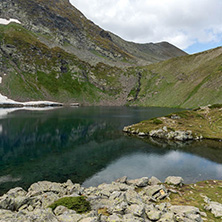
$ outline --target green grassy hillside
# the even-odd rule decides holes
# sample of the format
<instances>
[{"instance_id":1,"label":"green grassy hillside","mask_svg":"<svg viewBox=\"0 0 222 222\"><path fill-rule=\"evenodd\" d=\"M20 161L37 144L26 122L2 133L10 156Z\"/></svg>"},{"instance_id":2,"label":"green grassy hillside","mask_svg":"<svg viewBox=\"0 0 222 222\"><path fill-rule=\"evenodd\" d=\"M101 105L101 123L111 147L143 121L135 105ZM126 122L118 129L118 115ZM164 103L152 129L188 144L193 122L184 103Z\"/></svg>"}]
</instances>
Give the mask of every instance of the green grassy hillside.
<instances>
[{"instance_id":1,"label":"green grassy hillside","mask_svg":"<svg viewBox=\"0 0 222 222\"><path fill-rule=\"evenodd\" d=\"M222 105L217 104L210 106L203 107L193 110L186 110L181 112L175 113L162 117L152 119L143 121L139 123L126 127L124 127L124 131L131 134L138 134L144 136L149 136L158 138L166 140L179 140L183 141L193 139L195 140L204 139L221 140L222 138L221 129L222 131ZM189 133L183 138L178 138L175 132L184 132ZM155 134L152 133L156 130Z\"/></svg>"},{"instance_id":2,"label":"green grassy hillside","mask_svg":"<svg viewBox=\"0 0 222 222\"><path fill-rule=\"evenodd\" d=\"M82 61L75 56L66 52L59 47L50 48L38 40L38 36L27 30L20 25L11 23L10 25L0 25L0 74L3 79L0 85L0 92L8 96L13 99L23 101L33 99L37 100L48 99L64 102L79 102L87 104L98 104L104 101L113 101L117 100L122 96L124 101L128 93L126 88L124 96L122 91L126 86L122 85L123 80L128 76L118 68L99 63L95 67L83 61Z\"/></svg>"},{"instance_id":3,"label":"green grassy hillside","mask_svg":"<svg viewBox=\"0 0 222 222\"><path fill-rule=\"evenodd\" d=\"M175 58L162 62L150 65L141 69L141 84L136 100L129 103L130 105L149 106L161 106L174 107L191 108L203 105L213 104L222 102L222 47L217 48L197 54L184 56Z\"/></svg>"}]
</instances>

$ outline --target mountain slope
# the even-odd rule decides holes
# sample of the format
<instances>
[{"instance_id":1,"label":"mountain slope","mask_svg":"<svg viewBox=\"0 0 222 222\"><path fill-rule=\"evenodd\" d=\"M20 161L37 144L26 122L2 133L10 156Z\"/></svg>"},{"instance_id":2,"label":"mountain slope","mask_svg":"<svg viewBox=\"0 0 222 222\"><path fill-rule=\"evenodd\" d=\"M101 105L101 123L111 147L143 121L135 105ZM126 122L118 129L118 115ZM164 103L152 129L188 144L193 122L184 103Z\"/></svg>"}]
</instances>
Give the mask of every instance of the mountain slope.
<instances>
[{"instance_id":1,"label":"mountain slope","mask_svg":"<svg viewBox=\"0 0 222 222\"><path fill-rule=\"evenodd\" d=\"M36 100L54 100L64 102L78 102L86 104L112 104L121 105L125 103L128 94L130 90L134 85L136 80L134 73L130 74L125 72L121 69L116 67L112 67L102 63L93 66L88 63L81 60L74 55L69 53L58 47L51 48L39 41L36 35L17 24L12 23L8 25L0 25L0 68L0 74L2 83L0 85L0 92L14 100L23 101L35 99Z\"/></svg>"},{"instance_id":2,"label":"mountain slope","mask_svg":"<svg viewBox=\"0 0 222 222\"><path fill-rule=\"evenodd\" d=\"M167 59L177 56L185 55L186 53L172 45L163 43L157 44L138 44L127 42L118 37L113 34L102 29L90 21L80 12L66 0L49 0L45 1L41 0L2 0L0 3L0 18L14 18L19 20L25 28L37 34L40 41L41 41L50 47L60 46L66 51L75 55L82 60L95 64L101 62L108 64L122 66L131 65L135 63L142 64L149 64L157 61L161 61Z\"/></svg>"},{"instance_id":3,"label":"mountain slope","mask_svg":"<svg viewBox=\"0 0 222 222\"><path fill-rule=\"evenodd\" d=\"M139 89L135 88L131 91L131 97L134 96L131 100L130 105L155 106L164 106L189 108L211 104L222 103L222 47L210 50L201 53L175 58L162 62L150 65L141 69L141 77ZM135 99L135 90L137 89L137 96Z\"/></svg>"}]
</instances>

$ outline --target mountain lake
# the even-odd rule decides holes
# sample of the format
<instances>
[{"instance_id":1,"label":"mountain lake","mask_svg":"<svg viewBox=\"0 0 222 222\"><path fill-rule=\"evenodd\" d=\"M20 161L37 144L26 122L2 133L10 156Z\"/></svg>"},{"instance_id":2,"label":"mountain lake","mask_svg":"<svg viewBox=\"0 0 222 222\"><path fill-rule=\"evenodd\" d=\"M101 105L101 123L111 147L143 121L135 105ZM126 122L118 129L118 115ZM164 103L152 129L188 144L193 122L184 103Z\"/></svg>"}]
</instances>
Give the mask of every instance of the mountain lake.
<instances>
[{"instance_id":1,"label":"mountain lake","mask_svg":"<svg viewBox=\"0 0 222 222\"><path fill-rule=\"evenodd\" d=\"M34 110L10 109L0 109L0 196L12 187L22 187L26 189L34 182L45 180L57 182L64 182L70 179L74 182L83 184L84 187L94 186L104 183L108 183L123 176L127 176L130 179L155 176L162 181L168 176L182 176L185 183L192 183L198 181L209 179L222 179L222 142L212 141L205 141L181 143L166 143L162 141L145 140L127 135L122 132L123 127L147 119L165 115L180 110L169 108L150 108L128 107L65 107L61 108Z\"/></svg>"}]
</instances>

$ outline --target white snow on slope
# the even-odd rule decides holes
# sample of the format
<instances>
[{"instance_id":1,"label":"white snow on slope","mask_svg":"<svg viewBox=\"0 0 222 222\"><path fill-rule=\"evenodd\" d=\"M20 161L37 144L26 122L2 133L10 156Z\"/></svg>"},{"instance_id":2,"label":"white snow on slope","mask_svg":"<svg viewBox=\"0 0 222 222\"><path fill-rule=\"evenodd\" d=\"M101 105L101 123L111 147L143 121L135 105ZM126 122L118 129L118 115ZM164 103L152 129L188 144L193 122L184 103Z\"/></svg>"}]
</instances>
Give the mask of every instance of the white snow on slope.
<instances>
[{"instance_id":1,"label":"white snow on slope","mask_svg":"<svg viewBox=\"0 0 222 222\"><path fill-rule=\"evenodd\" d=\"M7 98L9 97L3 96L1 93L0 96L0 104L22 104L20 103L10 99Z\"/></svg>"},{"instance_id":2,"label":"white snow on slope","mask_svg":"<svg viewBox=\"0 0 222 222\"><path fill-rule=\"evenodd\" d=\"M12 100L7 97L0 94L0 105L15 105L15 107L9 108L0 108L0 119L2 119L6 117L9 113L19 110L29 110L40 111L45 110L43 111L54 109L59 107L57 106L62 106L63 104L50 101L35 101L23 102L19 102ZM16 107L16 105L20 106L22 107ZM39 107L39 106L43 106L44 107ZM54 104L54 108L53 106Z\"/></svg>"},{"instance_id":3,"label":"white snow on slope","mask_svg":"<svg viewBox=\"0 0 222 222\"><path fill-rule=\"evenodd\" d=\"M58 105L62 105L62 103L60 103L49 101L33 101L23 102L19 102L12 100L7 97L2 95L1 93L0 95L0 105L3 104L21 105L26 106L24 107L34 106L38 106L43 105L47 106Z\"/></svg>"},{"instance_id":4,"label":"white snow on slope","mask_svg":"<svg viewBox=\"0 0 222 222\"><path fill-rule=\"evenodd\" d=\"M9 23L14 22L20 24L22 23L19 21L20 20L10 18L9 20L2 18L0 18L0 24L4 25L8 25Z\"/></svg>"}]
</instances>

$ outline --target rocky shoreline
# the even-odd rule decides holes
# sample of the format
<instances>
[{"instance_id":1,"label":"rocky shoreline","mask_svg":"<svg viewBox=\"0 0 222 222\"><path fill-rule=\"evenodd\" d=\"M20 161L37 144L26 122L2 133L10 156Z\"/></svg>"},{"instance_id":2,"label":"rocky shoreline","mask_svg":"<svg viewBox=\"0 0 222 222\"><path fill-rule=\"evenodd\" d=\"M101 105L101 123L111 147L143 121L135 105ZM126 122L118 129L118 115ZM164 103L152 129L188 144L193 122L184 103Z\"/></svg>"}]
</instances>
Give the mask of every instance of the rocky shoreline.
<instances>
[{"instance_id":1,"label":"rocky shoreline","mask_svg":"<svg viewBox=\"0 0 222 222\"><path fill-rule=\"evenodd\" d=\"M222 119L221 117L222 111L222 104L216 104L211 106L211 105L192 110L187 110L176 113L173 113L166 116L155 118L149 120L145 120L139 123L124 127L123 132L134 135L137 135L141 137L148 137L174 141L182 141L197 140L208 139L222 141L222 136L221 131L222 127L221 123Z\"/></svg>"},{"instance_id":2,"label":"rocky shoreline","mask_svg":"<svg viewBox=\"0 0 222 222\"><path fill-rule=\"evenodd\" d=\"M200 194L204 204L204 208L200 210L198 207L186 205L187 203L175 205L169 202L176 195L182 199L183 193L183 187L187 188L183 183L182 177L168 177L163 184L156 177L145 177L133 180L128 180L127 177L123 177L110 184L102 184L97 187L84 188L79 184L75 184L69 180L64 183L59 183L44 181L32 184L27 191L19 187L10 190L0 198L0 222L29 222L34 221L43 222L47 221L54 222L102 222L111 221L115 222L122 221L128 222L151 221L170 222L183 221L190 222L195 221L199 222L204 221L221 221L222 217L222 204L218 202L212 201L204 194ZM65 197L70 198L82 196L89 202L90 209L87 213L80 214L75 211L62 206L58 206L53 210L48 206L59 199ZM222 182L217 185L220 186ZM211 220L212 217L216 219ZM192 192L194 193L195 187Z\"/></svg>"}]
</instances>

